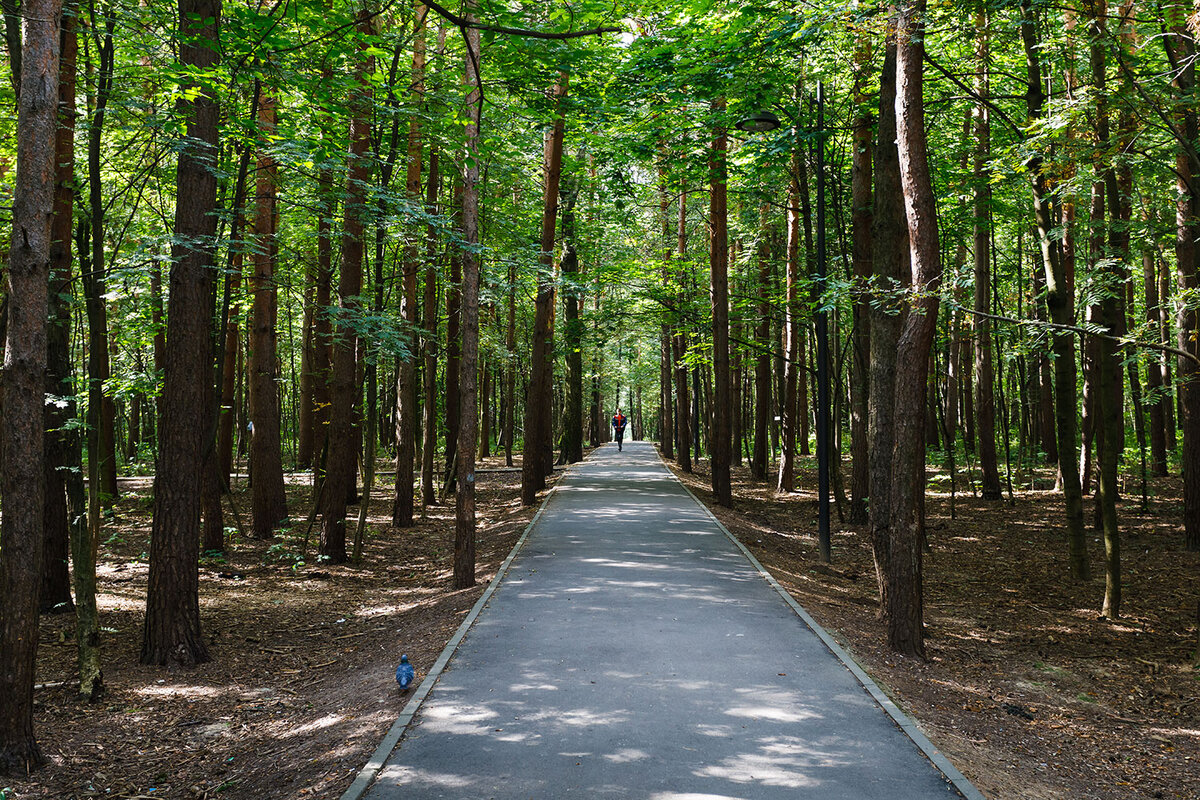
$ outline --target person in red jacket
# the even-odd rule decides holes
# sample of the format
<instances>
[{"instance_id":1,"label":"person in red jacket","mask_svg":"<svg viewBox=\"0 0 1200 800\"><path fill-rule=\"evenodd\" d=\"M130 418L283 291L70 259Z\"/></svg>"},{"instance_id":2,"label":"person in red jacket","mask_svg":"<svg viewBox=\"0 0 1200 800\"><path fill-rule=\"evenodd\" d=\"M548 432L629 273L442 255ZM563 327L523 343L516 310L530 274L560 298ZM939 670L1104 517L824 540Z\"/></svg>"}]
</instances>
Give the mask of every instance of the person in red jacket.
<instances>
[{"instance_id":1,"label":"person in red jacket","mask_svg":"<svg viewBox=\"0 0 1200 800\"><path fill-rule=\"evenodd\" d=\"M621 413L620 407L618 408L612 418L611 422L619 450L623 450L623 437L627 422L627 417Z\"/></svg>"}]
</instances>

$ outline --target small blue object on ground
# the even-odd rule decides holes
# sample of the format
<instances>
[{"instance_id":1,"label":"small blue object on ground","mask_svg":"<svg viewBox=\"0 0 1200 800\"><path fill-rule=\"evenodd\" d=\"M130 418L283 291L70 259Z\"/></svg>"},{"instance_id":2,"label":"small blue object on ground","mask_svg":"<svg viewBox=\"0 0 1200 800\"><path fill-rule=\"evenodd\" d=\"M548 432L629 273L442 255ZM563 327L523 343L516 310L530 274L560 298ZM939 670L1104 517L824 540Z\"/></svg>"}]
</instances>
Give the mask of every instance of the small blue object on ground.
<instances>
[{"instance_id":1,"label":"small blue object on ground","mask_svg":"<svg viewBox=\"0 0 1200 800\"><path fill-rule=\"evenodd\" d=\"M402 690L407 690L412 683L415 675L414 668L409 662L407 654L401 656L401 660L396 670L396 681Z\"/></svg>"}]
</instances>

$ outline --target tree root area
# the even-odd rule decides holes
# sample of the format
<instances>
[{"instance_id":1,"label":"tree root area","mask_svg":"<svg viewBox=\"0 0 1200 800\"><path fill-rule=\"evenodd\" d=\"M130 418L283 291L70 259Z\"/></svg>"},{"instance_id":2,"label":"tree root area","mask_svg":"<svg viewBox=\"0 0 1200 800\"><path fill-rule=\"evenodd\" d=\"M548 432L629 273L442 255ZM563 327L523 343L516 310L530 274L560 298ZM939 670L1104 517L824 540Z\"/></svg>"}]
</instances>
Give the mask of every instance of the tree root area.
<instances>
[{"instance_id":1,"label":"tree root area","mask_svg":"<svg viewBox=\"0 0 1200 800\"><path fill-rule=\"evenodd\" d=\"M1113 622L1099 617L1104 593L1103 546L1099 530L1087 530L1094 579L1081 585L1070 581L1061 496L1050 491L1022 491L995 503L959 493L952 520L945 474L931 469L924 577L928 662L905 658L888 651L884 626L878 617L878 591L867 527L839 523L833 513L831 565L819 562L815 463L801 458L797 493L783 496L735 466L733 509L714 505L706 461L691 474L676 473L795 598L825 627L987 797L1008 800L1174 798L1200 798L1200 670L1192 665L1197 646L1197 604L1200 599L1200 554L1184 551L1180 479L1155 479L1147 512L1142 512L1137 482L1130 481L1120 506L1124 599L1122 616ZM1039 485L1052 485L1053 475L1047 471Z\"/></svg>"},{"instance_id":2,"label":"tree root area","mask_svg":"<svg viewBox=\"0 0 1200 800\"><path fill-rule=\"evenodd\" d=\"M151 501L149 484L132 481L105 526L98 567L103 666L107 693L96 705L78 702L73 614L42 615L35 728L48 763L28 778L5 780L17 798L336 798L350 784L412 694L400 692L393 675L402 653L407 653L421 681L537 510L520 504L519 471L479 474L477 587L452 590L454 503L422 509L412 529L391 528L391 485L377 487L370 502L363 560L360 564L328 565L316 560L316 525L303 558L303 519L268 542L233 535L225 556L205 555L200 566L200 614L213 661L185 671L138 665L144 610ZM295 476L288 483L289 508L296 517L306 516L313 500L307 477ZM245 521L250 494L243 489L237 499ZM479 463L481 467L504 466L502 458ZM352 530L357 506L348 512Z\"/></svg>"}]
</instances>

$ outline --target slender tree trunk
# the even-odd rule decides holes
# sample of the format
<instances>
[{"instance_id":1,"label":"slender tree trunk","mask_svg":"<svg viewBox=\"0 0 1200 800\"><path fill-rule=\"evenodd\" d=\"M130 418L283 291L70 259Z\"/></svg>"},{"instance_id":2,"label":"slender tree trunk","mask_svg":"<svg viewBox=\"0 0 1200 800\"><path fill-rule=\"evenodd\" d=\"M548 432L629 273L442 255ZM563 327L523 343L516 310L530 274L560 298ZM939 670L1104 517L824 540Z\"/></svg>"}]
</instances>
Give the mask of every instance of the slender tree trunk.
<instances>
[{"instance_id":1,"label":"slender tree trunk","mask_svg":"<svg viewBox=\"0 0 1200 800\"><path fill-rule=\"evenodd\" d=\"M894 651L924 659L922 579L922 545L924 534L924 412L929 352L936 324L941 271L936 208L928 162L923 109L924 0L903 4L897 20L896 95L896 121L900 176L910 242L914 310L904 322L896 353L893 453L891 475L890 510L889 595L887 609L888 643Z\"/></svg>"},{"instance_id":2,"label":"slender tree trunk","mask_svg":"<svg viewBox=\"0 0 1200 800\"><path fill-rule=\"evenodd\" d=\"M549 473L547 462L552 460L553 317L554 301L553 258L565 120L560 109L567 92L568 76L561 71L551 92L555 106L555 122L546 135L544 161L544 188L538 278L532 351L530 365L531 372L525 411L525 437L522 471L522 502L528 506L536 501L537 493L545 487L545 479Z\"/></svg>"},{"instance_id":3,"label":"slender tree trunk","mask_svg":"<svg viewBox=\"0 0 1200 800\"><path fill-rule=\"evenodd\" d=\"M73 418L75 392L70 353L71 242L73 229L74 178L74 150L77 40L75 14L68 8L62 16L61 49L58 89L58 121L55 138L54 204L50 230L46 394L57 401L44 403L44 457L45 491L43 505L43 523L44 537L39 607L42 612L66 612L72 610L71 583L68 566L71 523L66 494L66 483L70 433L65 427Z\"/></svg>"},{"instance_id":4,"label":"slender tree trunk","mask_svg":"<svg viewBox=\"0 0 1200 800\"><path fill-rule=\"evenodd\" d=\"M512 453L515 434L516 376L517 371L516 330L516 261L510 263L508 275L508 286L506 336L505 396L507 401L503 410L506 466L512 467L514 463ZM595 392L593 394L593 418L598 414ZM592 446L598 446L593 438Z\"/></svg>"},{"instance_id":5,"label":"slender tree trunk","mask_svg":"<svg viewBox=\"0 0 1200 800\"><path fill-rule=\"evenodd\" d=\"M1082 494L1077 458L1076 387L1077 383L1076 362L1073 333L1061 329L1050 337L1053 350L1056 391L1054 398L1058 464L1065 504L1070 573L1073 580L1084 581L1090 579L1082 506ZM1043 271L1045 276L1047 309L1052 322L1057 325L1071 325L1074 303L1072 288L1067 280L1060 250L1051 238L1058 217L1049 194L1043 159L1039 154L1032 157L1028 163ZM1030 0L1022 0L1022 36L1025 50L1028 79L1026 95L1028 113L1032 122L1043 117L1044 99L1036 24Z\"/></svg>"},{"instance_id":6,"label":"slender tree trunk","mask_svg":"<svg viewBox=\"0 0 1200 800\"><path fill-rule=\"evenodd\" d=\"M785 296L784 313L784 344L786 351L784 371L783 412L781 416L782 437L777 489L781 493L795 491L795 463L797 430L803 427L802 420L798 418L802 412L799 400L800 382L804 371L802 341L803 329L799 300L801 271L800 252L800 174L802 155L798 145L791 153L787 213Z\"/></svg>"},{"instance_id":7,"label":"slender tree trunk","mask_svg":"<svg viewBox=\"0 0 1200 800\"><path fill-rule=\"evenodd\" d=\"M726 169L727 135L724 127L725 99L721 98L713 101L714 136L709 159L710 203L710 246L709 251L711 275L714 394L712 407L713 417L710 435L712 486L717 504L728 507L732 505L730 466L730 413L729 328Z\"/></svg>"},{"instance_id":8,"label":"slender tree trunk","mask_svg":"<svg viewBox=\"0 0 1200 800\"><path fill-rule=\"evenodd\" d=\"M462 256L459 248L451 248L449 262L449 280L446 287L447 332L445 376L446 454L446 486L452 488L456 485L455 475L456 453L460 424L460 404L454 401L460 394L460 368L461 346L460 320L462 269ZM455 210L456 224L461 234L462 216L462 190L461 179L456 179L452 206Z\"/></svg>"},{"instance_id":9,"label":"slender tree trunk","mask_svg":"<svg viewBox=\"0 0 1200 800\"><path fill-rule=\"evenodd\" d=\"M1178 143L1175 171L1177 177L1176 234L1177 290L1180 297L1190 296L1200 288L1197 240L1200 236L1200 158L1196 144L1200 131L1195 104L1196 73L1195 68L1196 44L1186 24L1191 7L1182 3L1170 8L1169 21L1173 35L1162 39L1173 68L1173 86L1178 102L1175 121L1175 132ZM1197 375L1200 370L1194 360L1179 355L1177 359L1177 373L1181 388L1182 468L1184 487L1183 520L1186 546L1189 551L1200 551L1200 382ZM1179 303L1177 312L1178 348L1195 356L1200 355L1200 312L1189 303ZM1164 304L1167 292L1161 291Z\"/></svg>"},{"instance_id":10,"label":"slender tree trunk","mask_svg":"<svg viewBox=\"0 0 1200 800\"><path fill-rule=\"evenodd\" d=\"M462 204L462 217L464 237L462 299L462 356L460 382L460 426L457 453L457 472L461 481L456 496L456 523L453 584L456 589L467 588L475 584L475 444L477 429L476 385L479 327L479 262L474 247L479 241L478 149L482 99L480 88L480 31L468 28L464 33L466 41L465 78L467 116L465 141L468 158L464 160ZM468 20L473 16L474 0L468 0Z\"/></svg>"},{"instance_id":11,"label":"slender tree trunk","mask_svg":"<svg viewBox=\"0 0 1200 800\"><path fill-rule=\"evenodd\" d=\"M252 476L252 536L261 539L270 539L281 520L287 517L288 512L283 478L277 340L278 295L275 275L278 166L268 149L275 130L276 102L269 89L264 87L260 96L257 121L261 138L256 165L256 196L255 201L252 295L252 347L249 367L250 383L250 419L253 429L250 439L250 469Z\"/></svg>"},{"instance_id":12,"label":"slender tree trunk","mask_svg":"<svg viewBox=\"0 0 1200 800\"><path fill-rule=\"evenodd\" d=\"M418 407L417 364L418 350L415 332L419 324L417 289L420 255L415 237L405 246L402 281L401 315L409 327L405 339L409 352L400 358L396 381L396 474L392 513L393 527L412 527L415 499L414 489ZM422 134L419 116L414 115L409 122L407 150L405 196L415 208L421 201ZM416 6L417 23L413 41L412 92L418 100L424 96L425 64L425 6L418 2Z\"/></svg>"},{"instance_id":13,"label":"slender tree trunk","mask_svg":"<svg viewBox=\"0 0 1200 800\"><path fill-rule=\"evenodd\" d=\"M673 416L673 369L671 325L665 320L661 326L660 341L660 450L664 459L674 459L676 434ZM671 268L670 264L672 249L670 245L671 231L669 210L670 206L666 169L668 156L665 146L660 148L660 158L658 168L660 205L659 209L660 235L663 261L661 278L664 297L670 296ZM673 316L678 317L678 308Z\"/></svg>"},{"instance_id":14,"label":"slender tree trunk","mask_svg":"<svg viewBox=\"0 0 1200 800\"><path fill-rule=\"evenodd\" d=\"M1147 394L1150 399L1148 406L1149 415L1150 463L1152 474L1162 477L1168 475L1167 460L1165 408L1167 400L1163 390L1163 376L1162 363L1157 353L1151 353L1147 360ZM1157 333L1160 303L1157 274L1157 252L1150 243L1145 243L1142 250L1143 276L1147 321L1151 330Z\"/></svg>"},{"instance_id":15,"label":"slender tree trunk","mask_svg":"<svg viewBox=\"0 0 1200 800\"><path fill-rule=\"evenodd\" d=\"M772 312L769 295L771 278L770 259L767 224L769 207L765 205L760 208L759 227L759 240L756 250L758 272L757 287L757 326L755 334L759 348L755 361L755 392L754 447L750 467L752 476L758 480L765 480L769 461L768 423L772 414L771 368L772 352L771 322Z\"/></svg>"},{"instance_id":16,"label":"slender tree trunk","mask_svg":"<svg viewBox=\"0 0 1200 800\"><path fill-rule=\"evenodd\" d=\"M422 465L421 472L422 504L428 507L436 502L434 471L437 438L437 355L438 313L437 267L436 258L438 240L437 227L431 223L426 228L426 266L423 289L424 329L424 385ZM436 145L431 144L426 184L425 205L426 214L432 219L437 213L437 194L440 182L439 167L439 155Z\"/></svg>"},{"instance_id":17,"label":"slender tree trunk","mask_svg":"<svg viewBox=\"0 0 1200 800\"><path fill-rule=\"evenodd\" d=\"M565 286L564 331L567 374L563 421L564 458L569 464L583 460L583 392L582 357L584 328L580 316L581 299L578 290L579 264L576 243L575 207L579 191L579 183L576 179L562 197L562 232L564 244L561 266Z\"/></svg>"},{"instance_id":18,"label":"slender tree trunk","mask_svg":"<svg viewBox=\"0 0 1200 800\"><path fill-rule=\"evenodd\" d=\"M852 309L853 329L850 385L851 493L848 521L854 525L869 522L868 503L870 489L869 439L868 435L871 337L871 318L869 298L866 293L873 269L871 232L873 224L871 134L873 119L867 105L866 80L871 47L870 37L860 33L855 55L855 104L862 110L853 122L852 141L851 191L852 261L856 295Z\"/></svg>"},{"instance_id":19,"label":"slender tree trunk","mask_svg":"<svg viewBox=\"0 0 1200 800\"><path fill-rule=\"evenodd\" d=\"M678 320L673 339L676 391L676 443L677 463L684 472L690 473L692 469L692 428L686 356L688 351L687 328L684 320ZM688 268L686 259L687 247L686 219L687 187L681 186L679 203L677 233L677 259L678 263L676 305L682 309L687 300Z\"/></svg>"},{"instance_id":20,"label":"slender tree trunk","mask_svg":"<svg viewBox=\"0 0 1200 800\"><path fill-rule=\"evenodd\" d=\"M881 76L878 131L875 148L874 217L872 226L873 268L879 294L871 304L870 393L869 397L870 485L869 523L878 585L881 615L886 613L890 591L890 520L891 464L894 436L895 361L905 304L900 292L902 275L907 272L908 236L901 191L896 135L896 42L893 34L888 36Z\"/></svg>"},{"instance_id":21,"label":"slender tree trunk","mask_svg":"<svg viewBox=\"0 0 1200 800\"><path fill-rule=\"evenodd\" d=\"M165 347L158 459L155 482L155 502L141 662L145 664L190 666L210 659L200 628L198 592L198 556L203 457L206 431L194 419L208 397L212 368L210 335L214 253L218 103L197 83L177 101L177 111L188 120L185 143L180 152L177 170L177 200ZM180 63L202 74L217 64L221 0L179 0Z\"/></svg>"},{"instance_id":22,"label":"slender tree trunk","mask_svg":"<svg viewBox=\"0 0 1200 800\"><path fill-rule=\"evenodd\" d=\"M974 155L974 266L975 288L974 300L975 356L974 379L982 496L984 500L998 500L1002 497L999 476L995 429L996 422L991 321L986 315L991 312L992 286L990 241L991 237L991 195L990 172L987 165L991 157L990 142L990 113L986 101L989 96L989 44L988 19L985 6L980 1L975 10L976 42L976 92L981 99L976 105L974 113L975 150Z\"/></svg>"},{"instance_id":23,"label":"slender tree trunk","mask_svg":"<svg viewBox=\"0 0 1200 800\"><path fill-rule=\"evenodd\" d=\"M321 556L333 563L346 562L346 509L348 496L354 492L356 476L357 437L354 431L354 411L357 404L357 341L352 329L339 321L334 340L331 361L329 436L325 487L321 495L322 529L319 550ZM371 93L367 79L374 69L374 58L367 54L368 45L365 39L360 39L356 78L357 85L353 91L349 138L349 168L346 185L339 285L340 307L351 314L358 305L362 287L365 223L369 208L365 188L370 178L370 165L367 157L371 135L369 116ZM364 38L373 34L373 15L364 8L357 13L356 28Z\"/></svg>"}]
</instances>

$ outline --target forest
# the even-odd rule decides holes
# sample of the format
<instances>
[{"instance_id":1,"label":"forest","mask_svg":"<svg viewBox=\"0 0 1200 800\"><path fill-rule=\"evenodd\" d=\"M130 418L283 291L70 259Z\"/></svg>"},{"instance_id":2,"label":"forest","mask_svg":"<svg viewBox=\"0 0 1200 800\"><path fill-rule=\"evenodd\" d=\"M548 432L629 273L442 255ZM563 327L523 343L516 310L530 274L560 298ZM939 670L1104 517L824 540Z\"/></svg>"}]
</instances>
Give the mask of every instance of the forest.
<instances>
[{"instance_id":1,"label":"forest","mask_svg":"<svg viewBox=\"0 0 1200 800\"><path fill-rule=\"evenodd\" d=\"M71 748L100 738L101 710L140 706L134 688L209 673L212 685L256 686L253 670L287 662L302 673L348 652L333 628L304 662L269 631L317 613L322 595L370 605L403 583L430 653L562 469L609 440L617 408L722 518L830 598L845 588L861 607L844 634L902 684L981 650L953 650L945 580L982 607L1005 592L1051 617L1017 636L1040 665L1068 638L1108 665L1068 692L1095 704L1094 679L1128 702L1095 727L1105 749L1120 748L1122 723L1167 748L1103 790L1073 795L1095 766L1062 767L1078 781L994 796L1187 797L1200 790L1200 387L1200 111L1195 88L1200 6L1183 0L843 0L630 0L398 2L391 0L4 0L4 79L0 83L0 198L7 224L0 293L0 769L23 796L89 796L60 774L102 786ZM232 780L241 796L275 796L209 771L169 796L205 797ZM1016 647L985 625L963 624L982 649ZM1029 712L1029 702L992 701L998 726ZM1142 796L1129 787L1166 763L1169 776ZM335 776L309 784L316 797L344 788Z\"/></svg>"}]
</instances>

